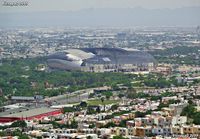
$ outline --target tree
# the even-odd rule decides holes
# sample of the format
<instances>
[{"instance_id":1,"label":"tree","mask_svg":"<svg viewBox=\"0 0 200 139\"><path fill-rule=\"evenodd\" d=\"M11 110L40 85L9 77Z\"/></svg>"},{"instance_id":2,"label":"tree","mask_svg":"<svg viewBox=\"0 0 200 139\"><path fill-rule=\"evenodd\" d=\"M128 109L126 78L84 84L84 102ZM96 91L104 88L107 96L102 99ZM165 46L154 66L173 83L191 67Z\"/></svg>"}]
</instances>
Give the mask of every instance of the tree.
<instances>
[{"instance_id":1,"label":"tree","mask_svg":"<svg viewBox=\"0 0 200 139\"><path fill-rule=\"evenodd\" d=\"M128 120L121 120L119 124L120 127L126 127L126 121Z\"/></svg>"},{"instance_id":2,"label":"tree","mask_svg":"<svg viewBox=\"0 0 200 139\"><path fill-rule=\"evenodd\" d=\"M101 97L102 104L103 103L104 103L105 98L103 97ZM104 112L105 110L105 103L104 105Z\"/></svg>"},{"instance_id":3,"label":"tree","mask_svg":"<svg viewBox=\"0 0 200 139\"><path fill-rule=\"evenodd\" d=\"M197 125L200 125L200 112L197 112L193 117L193 123Z\"/></svg>"},{"instance_id":4,"label":"tree","mask_svg":"<svg viewBox=\"0 0 200 139\"><path fill-rule=\"evenodd\" d=\"M104 92L101 94L105 96L107 100L111 99L109 98L114 94L111 92Z\"/></svg>"},{"instance_id":5,"label":"tree","mask_svg":"<svg viewBox=\"0 0 200 139\"><path fill-rule=\"evenodd\" d=\"M70 112L74 112L75 110L75 108L73 107L64 107L63 109L63 113Z\"/></svg>"},{"instance_id":6,"label":"tree","mask_svg":"<svg viewBox=\"0 0 200 139\"><path fill-rule=\"evenodd\" d=\"M30 139L28 135L22 134L24 135L19 136L19 138L17 139Z\"/></svg>"},{"instance_id":7,"label":"tree","mask_svg":"<svg viewBox=\"0 0 200 139\"><path fill-rule=\"evenodd\" d=\"M183 109L181 114L182 116L186 116L190 118L192 118L192 116L194 116L196 112L196 108L192 105L189 105L184 108Z\"/></svg>"},{"instance_id":8,"label":"tree","mask_svg":"<svg viewBox=\"0 0 200 139\"><path fill-rule=\"evenodd\" d=\"M87 139L93 139L92 136L91 137L90 135L85 138Z\"/></svg>"},{"instance_id":9,"label":"tree","mask_svg":"<svg viewBox=\"0 0 200 139\"><path fill-rule=\"evenodd\" d=\"M74 129L78 127L78 122L73 119L73 121L71 123L69 128L73 128Z\"/></svg>"},{"instance_id":10,"label":"tree","mask_svg":"<svg viewBox=\"0 0 200 139\"><path fill-rule=\"evenodd\" d=\"M0 138L2 136L6 136L6 132L4 131L0 131Z\"/></svg>"},{"instance_id":11,"label":"tree","mask_svg":"<svg viewBox=\"0 0 200 139\"><path fill-rule=\"evenodd\" d=\"M99 113L101 112L99 105L96 109L96 112Z\"/></svg>"},{"instance_id":12,"label":"tree","mask_svg":"<svg viewBox=\"0 0 200 139\"><path fill-rule=\"evenodd\" d=\"M113 139L128 139L121 136L114 136Z\"/></svg>"},{"instance_id":13,"label":"tree","mask_svg":"<svg viewBox=\"0 0 200 139\"><path fill-rule=\"evenodd\" d=\"M15 59L11 61L4 59L3 64L0 69L0 85L3 92L6 96L13 95L13 91L16 87L15 95L18 96L25 96L23 95L32 96L36 92L40 92L40 95L47 96L54 96L62 94L66 91L71 92L86 88L103 86L104 85L112 86L115 88L117 84L123 84L125 85L131 82L136 75L131 75L120 73L92 73L72 71L72 72L63 71L39 72L34 69L39 65L37 64L42 64L46 63L47 57L42 57L38 58ZM43 82L47 81L59 89L46 90ZM4 97L0 97L0 105L2 105L6 100ZM37 83L37 87L30 87L31 82ZM28 79L20 76L25 75L29 76ZM63 88L67 86L67 89ZM109 99L108 95L106 98Z\"/></svg>"},{"instance_id":14,"label":"tree","mask_svg":"<svg viewBox=\"0 0 200 139\"><path fill-rule=\"evenodd\" d=\"M136 111L135 113L135 117L145 117L146 113L140 112L141 111Z\"/></svg>"},{"instance_id":15,"label":"tree","mask_svg":"<svg viewBox=\"0 0 200 139\"><path fill-rule=\"evenodd\" d=\"M117 95L119 96L117 97L121 98L125 96L124 94L121 93Z\"/></svg>"},{"instance_id":16,"label":"tree","mask_svg":"<svg viewBox=\"0 0 200 139\"><path fill-rule=\"evenodd\" d=\"M112 90L119 90L119 87L115 84L112 85Z\"/></svg>"},{"instance_id":17,"label":"tree","mask_svg":"<svg viewBox=\"0 0 200 139\"><path fill-rule=\"evenodd\" d=\"M111 106L111 110L113 111L116 110L119 106L115 104Z\"/></svg>"},{"instance_id":18,"label":"tree","mask_svg":"<svg viewBox=\"0 0 200 139\"><path fill-rule=\"evenodd\" d=\"M111 122L108 122L107 124L103 126L104 128L115 127L116 126L115 123Z\"/></svg>"},{"instance_id":19,"label":"tree","mask_svg":"<svg viewBox=\"0 0 200 139\"><path fill-rule=\"evenodd\" d=\"M103 103L105 99L103 98L105 97L101 97L101 102Z\"/></svg>"},{"instance_id":20,"label":"tree","mask_svg":"<svg viewBox=\"0 0 200 139\"><path fill-rule=\"evenodd\" d=\"M89 125L89 128L95 128L95 124L93 123Z\"/></svg>"},{"instance_id":21,"label":"tree","mask_svg":"<svg viewBox=\"0 0 200 139\"><path fill-rule=\"evenodd\" d=\"M21 136L22 134L22 132L18 129L12 132L12 136Z\"/></svg>"},{"instance_id":22,"label":"tree","mask_svg":"<svg viewBox=\"0 0 200 139\"><path fill-rule=\"evenodd\" d=\"M194 104L192 100L190 99L189 98L188 102L191 106L192 105Z\"/></svg>"},{"instance_id":23,"label":"tree","mask_svg":"<svg viewBox=\"0 0 200 139\"><path fill-rule=\"evenodd\" d=\"M27 123L25 121L21 120L18 121L14 122L13 122L10 127L21 127L22 128L27 127Z\"/></svg>"},{"instance_id":24,"label":"tree","mask_svg":"<svg viewBox=\"0 0 200 139\"><path fill-rule=\"evenodd\" d=\"M80 103L81 108L82 107L87 107L87 102L83 101Z\"/></svg>"},{"instance_id":25,"label":"tree","mask_svg":"<svg viewBox=\"0 0 200 139\"><path fill-rule=\"evenodd\" d=\"M200 123L200 112L198 112L196 108L195 109L194 105L189 104L189 105L185 107L182 111L181 115L184 116L186 116L192 119L193 119L193 123L199 125Z\"/></svg>"}]
</instances>

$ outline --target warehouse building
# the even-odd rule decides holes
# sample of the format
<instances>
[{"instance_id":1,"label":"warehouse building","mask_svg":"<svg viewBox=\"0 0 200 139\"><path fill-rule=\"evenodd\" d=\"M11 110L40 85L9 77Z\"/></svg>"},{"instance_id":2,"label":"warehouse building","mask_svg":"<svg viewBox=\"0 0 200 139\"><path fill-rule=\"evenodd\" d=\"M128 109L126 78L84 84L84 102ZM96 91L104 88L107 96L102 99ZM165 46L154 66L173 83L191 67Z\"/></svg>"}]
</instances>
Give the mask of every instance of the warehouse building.
<instances>
[{"instance_id":1,"label":"warehouse building","mask_svg":"<svg viewBox=\"0 0 200 139\"><path fill-rule=\"evenodd\" d=\"M43 107L41 108L28 109L21 111L20 109L19 111L13 110L13 113L9 114L5 112L6 113L1 113L0 118L0 123L12 122L18 120L26 120L41 119L48 116L52 116L57 115L62 113L62 110L60 109L53 109L45 107Z\"/></svg>"}]
</instances>

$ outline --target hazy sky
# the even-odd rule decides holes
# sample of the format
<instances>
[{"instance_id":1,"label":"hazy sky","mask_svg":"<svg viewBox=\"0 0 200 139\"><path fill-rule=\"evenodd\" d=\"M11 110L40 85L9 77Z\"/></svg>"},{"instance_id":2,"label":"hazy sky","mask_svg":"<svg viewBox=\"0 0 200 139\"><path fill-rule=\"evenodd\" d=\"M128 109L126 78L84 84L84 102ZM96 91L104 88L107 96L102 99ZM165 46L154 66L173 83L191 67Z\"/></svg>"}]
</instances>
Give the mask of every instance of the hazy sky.
<instances>
[{"instance_id":1,"label":"hazy sky","mask_svg":"<svg viewBox=\"0 0 200 139\"><path fill-rule=\"evenodd\" d=\"M1 3L0 8L0 12L17 12L26 11L24 12L31 11L73 11L90 8L128 8L141 7L150 9L167 8L172 8L172 9L176 8L185 7L200 6L200 0L0 0ZM3 6L3 1L26 1L30 4L26 7L9 7Z\"/></svg>"}]
</instances>

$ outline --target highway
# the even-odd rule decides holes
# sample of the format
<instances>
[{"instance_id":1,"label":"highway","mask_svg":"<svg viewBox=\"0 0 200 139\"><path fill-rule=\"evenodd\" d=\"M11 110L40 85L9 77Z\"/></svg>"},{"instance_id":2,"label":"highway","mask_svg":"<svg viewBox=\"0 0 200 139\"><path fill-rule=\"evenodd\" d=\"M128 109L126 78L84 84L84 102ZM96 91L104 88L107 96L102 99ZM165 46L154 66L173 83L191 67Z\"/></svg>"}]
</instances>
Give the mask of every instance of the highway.
<instances>
[{"instance_id":1,"label":"highway","mask_svg":"<svg viewBox=\"0 0 200 139\"><path fill-rule=\"evenodd\" d=\"M65 94L57 96L44 99L44 101L50 102L53 104L51 105L56 105L67 104L78 103L84 100L87 100L89 96L89 94L94 92L95 91L93 90L97 88L88 88L88 89L79 90L71 93L68 93L68 92Z\"/></svg>"}]
</instances>

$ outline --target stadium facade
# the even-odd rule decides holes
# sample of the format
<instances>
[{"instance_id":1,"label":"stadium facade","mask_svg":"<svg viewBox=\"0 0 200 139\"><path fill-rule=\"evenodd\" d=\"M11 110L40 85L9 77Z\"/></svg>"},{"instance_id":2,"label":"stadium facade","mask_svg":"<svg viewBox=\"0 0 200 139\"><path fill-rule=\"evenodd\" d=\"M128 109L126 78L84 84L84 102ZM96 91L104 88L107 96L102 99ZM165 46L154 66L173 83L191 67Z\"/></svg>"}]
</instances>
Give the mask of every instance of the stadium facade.
<instances>
[{"instance_id":1,"label":"stadium facade","mask_svg":"<svg viewBox=\"0 0 200 139\"><path fill-rule=\"evenodd\" d=\"M49 67L55 69L74 71L79 70L77 71L96 72L124 72L145 71L149 71L154 69L156 64L156 62L152 55L146 52L131 49L111 48L83 48L79 49L69 49L63 52L58 52L49 56L47 62Z\"/></svg>"}]
</instances>

